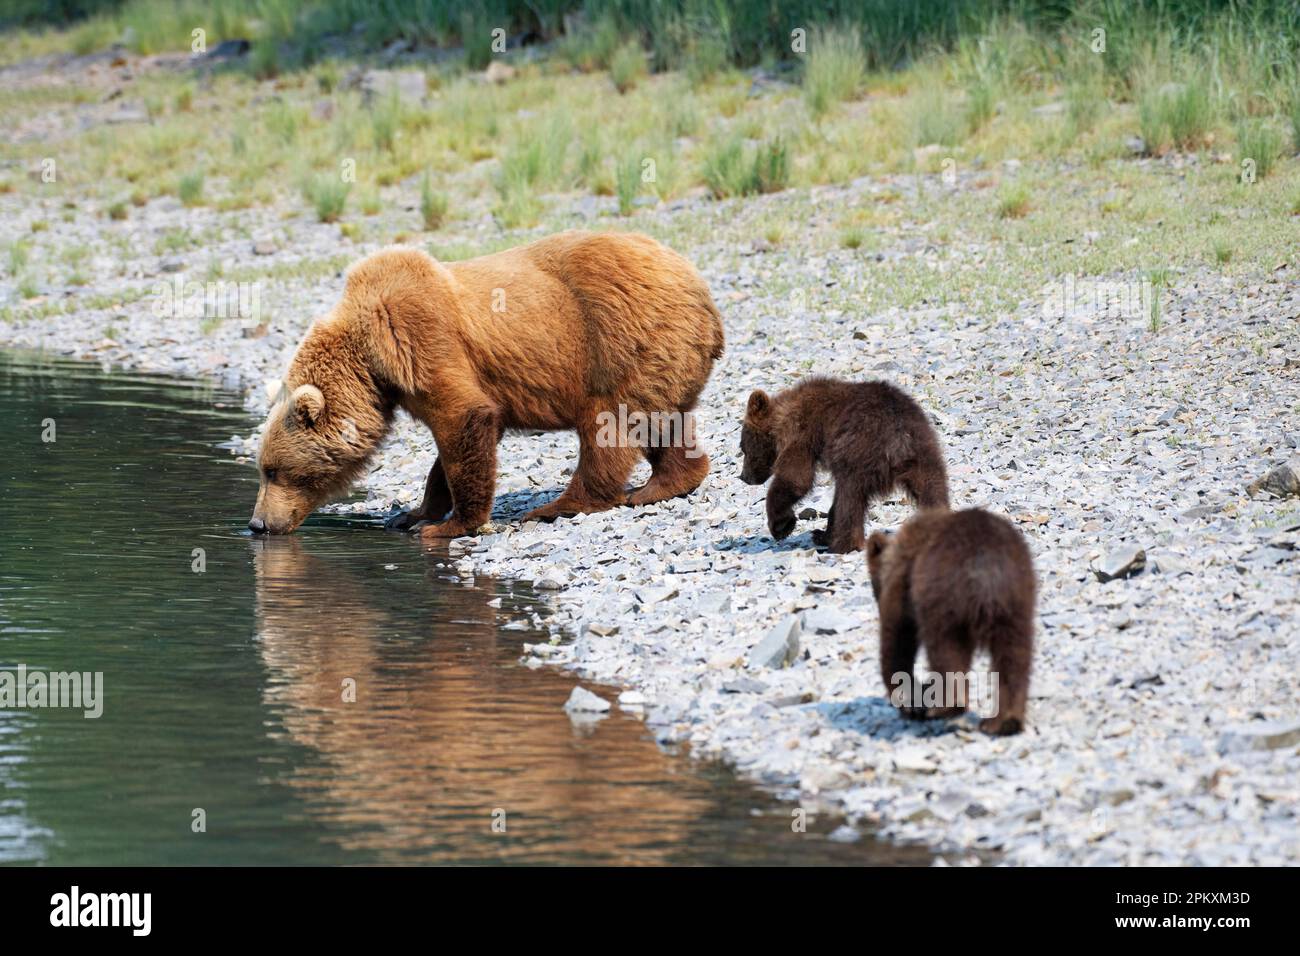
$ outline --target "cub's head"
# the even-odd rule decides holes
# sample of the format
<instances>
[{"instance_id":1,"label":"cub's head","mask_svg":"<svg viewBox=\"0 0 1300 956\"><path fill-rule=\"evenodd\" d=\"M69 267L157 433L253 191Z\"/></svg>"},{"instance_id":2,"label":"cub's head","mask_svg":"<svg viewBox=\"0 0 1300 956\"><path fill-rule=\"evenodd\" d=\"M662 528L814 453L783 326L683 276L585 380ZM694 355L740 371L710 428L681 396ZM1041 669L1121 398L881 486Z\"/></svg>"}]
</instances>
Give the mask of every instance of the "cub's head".
<instances>
[{"instance_id":1,"label":"cub's head","mask_svg":"<svg viewBox=\"0 0 1300 956\"><path fill-rule=\"evenodd\" d=\"M886 572L892 541L891 536L885 532L877 531L871 534L866 544L866 554L871 583L874 596L879 601L884 576Z\"/></svg>"},{"instance_id":2,"label":"cub's head","mask_svg":"<svg viewBox=\"0 0 1300 956\"><path fill-rule=\"evenodd\" d=\"M767 393L760 389L752 392L748 400L745 418L742 423L740 444L743 458L741 480L748 484L759 485L767 481L771 476L777 453L777 449L772 402Z\"/></svg>"}]
</instances>

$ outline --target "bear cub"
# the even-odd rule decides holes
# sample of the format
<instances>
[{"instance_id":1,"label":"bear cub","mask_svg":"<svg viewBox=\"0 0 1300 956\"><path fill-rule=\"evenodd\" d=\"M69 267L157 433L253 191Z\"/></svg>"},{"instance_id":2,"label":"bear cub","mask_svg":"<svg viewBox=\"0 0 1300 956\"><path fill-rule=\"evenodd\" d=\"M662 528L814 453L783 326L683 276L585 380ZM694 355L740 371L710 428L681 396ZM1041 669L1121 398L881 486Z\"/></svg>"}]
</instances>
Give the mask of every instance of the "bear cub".
<instances>
[{"instance_id":1,"label":"bear cub","mask_svg":"<svg viewBox=\"0 0 1300 956\"><path fill-rule=\"evenodd\" d=\"M769 529L774 540L785 539L797 524L793 506L811 490L818 466L829 470L836 486L826 528L813 532L814 544L828 546L831 553L846 553L864 548L864 521L869 504L901 486L921 509L949 506L946 469L936 433L920 406L900 389L884 381L850 382L813 376L773 396L756 389L749 397L741 431L742 481L757 486L774 477L765 499Z\"/></svg>"},{"instance_id":2,"label":"bear cub","mask_svg":"<svg viewBox=\"0 0 1300 956\"><path fill-rule=\"evenodd\" d=\"M980 729L994 735L1013 735L1023 729L1033 649L1033 624L1037 586L1031 555L1021 533L1008 521L978 508L954 512L941 510L919 513L904 523L895 535L873 532L867 544L867 561L880 615L881 672L888 692L906 716L917 719L948 717L964 713L968 704L965 681L975 650L988 650L997 679L997 713L980 721ZM912 688L913 665L919 647L925 648L930 668L944 680L942 706L919 706L900 691ZM930 701L934 687L930 685L922 696Z\"/></svg>"}]
</instances>

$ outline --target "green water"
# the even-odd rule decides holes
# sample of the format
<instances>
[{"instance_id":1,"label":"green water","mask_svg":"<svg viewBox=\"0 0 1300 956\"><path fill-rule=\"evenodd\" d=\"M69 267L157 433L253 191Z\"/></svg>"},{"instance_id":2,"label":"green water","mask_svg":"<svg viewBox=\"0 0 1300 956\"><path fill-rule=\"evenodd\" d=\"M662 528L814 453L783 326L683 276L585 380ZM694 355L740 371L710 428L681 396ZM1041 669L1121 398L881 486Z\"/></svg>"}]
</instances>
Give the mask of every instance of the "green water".
<instances>
[{"instance_id":1,"label":"green water","mask_svg":"<svg viewBox=\"0 0 1300 956\"><path fill-rule=\"evenodd\" d=\"M0 709L0 862L61 864L606 863L925 863L921 852L824 839L836 821L816 820L802 834L791 832L791 808L735 780L727 770L662 752L635 718L617 711L593 725L573 724L561 708L576 680L560 671L520 666L521 644L541 636L502 628L537 600L523 588L481 578L466 587L444 566L447 557L369 522L318 517L287 538L253 539L244 530L256 491L255 471L215 446L251 426L236 397L197 384L0 352L0 433L6 437L0 517L0 670L103 672L103 713L95 720L72 708Z\"/></svg>"}]
</instances>

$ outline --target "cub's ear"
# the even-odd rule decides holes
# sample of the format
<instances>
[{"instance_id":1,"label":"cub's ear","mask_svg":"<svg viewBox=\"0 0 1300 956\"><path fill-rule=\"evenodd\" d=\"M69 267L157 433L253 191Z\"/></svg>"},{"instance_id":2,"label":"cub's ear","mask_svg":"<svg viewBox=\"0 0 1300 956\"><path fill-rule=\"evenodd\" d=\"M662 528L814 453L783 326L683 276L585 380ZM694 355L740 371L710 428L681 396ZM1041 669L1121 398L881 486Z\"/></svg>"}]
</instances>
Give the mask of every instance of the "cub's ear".
<instances>
[{"instance_id":1,"label":"cub's ear","mask_svg":"<svg viewBox=\"0 0 1300 956\"><path fill-rule=\"evenodd\" d=\"M872 533L867 542L866 549L868 561L880 558L887 549L889 545L889 536L883 532L877 531Z\"/></svg>"},{"instance_id":2,"label":"cub's ear","mask_svg":"<svg viewBox=\"0 0 1300 956\"><path fill-rule=\"evenodd\" d=\"M766 417L770 409L770 399L766 392L760 389L756 389L750 394L747 405L747 416L756 420L760 420Z\"/></svg>"},{"instance_id":3,"label":"cub's ear","mask_svg":"<svg viewBox=\"0 0 1300 956\"><path fill-rule=\"evenodd\" d=\"M313 427L320 419L324 411L325 401L323 394L316 386L309 384L304 384L297 387L290 397L290 413L296 423L305 428Z\"/></svg>"}]
</instances>

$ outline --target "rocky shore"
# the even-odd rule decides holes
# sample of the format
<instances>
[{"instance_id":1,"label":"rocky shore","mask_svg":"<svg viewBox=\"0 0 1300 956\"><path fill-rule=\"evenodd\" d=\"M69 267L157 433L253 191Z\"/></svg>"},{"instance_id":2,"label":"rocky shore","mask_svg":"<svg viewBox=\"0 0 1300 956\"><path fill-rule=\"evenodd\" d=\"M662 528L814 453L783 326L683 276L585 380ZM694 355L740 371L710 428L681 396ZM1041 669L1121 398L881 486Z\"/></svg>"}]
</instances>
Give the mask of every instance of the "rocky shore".
<instances>
[{"instance_id":1,"label":"rocky shore","mask_svg":"<svg viewBox=\"0 0 1300 956\"><path fill-rule=\"evenodd\" d=\"M643 212L632 224L664 237L698 265L724 312L729 344L698 410L698 430L714 471L690 498L544 524L520 524L519 515L560 491L577 457L572 435L507 436L501 447L495 533L450 542L445 562L467 581L481 573L528 580L549 599L540 619L555 637L524 660L628 688L612 706L638 709L658 741L732 763L744 775L814 807L847 813L846 840L872 828L886 839L926 842L953 864L991 857L1015 864L1293 864L1300 861L1300 641L1300 499L1247 486L1300 453L1300 292L1288 267L1253 279L1184 271L1165 289L1160 322L1086 309L1048 316L1038 289L1026 289L1022 306L988 319L951 305L870 312L825 300L824 289L868 288L891 262L938 256L901 229L876 253L741 240L747 217L782 215L794 233L826 203L851 202L863 184L723 205L699 199ZM780 388L809 372L887 379L910 391L934 418L948 458L954 502L1007 514L1027 535L1042 585L1028 732L996 740L975 732L973 718L933 726L905 722L888 706L877 672L876 613L862 557L820 554L808 536L830 504L824 482L805 502L797 534L777 545L766 537L763 490L739 482L738 419L750 388ZM311 317L330 307L342 287L338 275L296 275L300 264L359 257L371 248L340 243L337 226L255 210L220 213L161 198L122 223L68 222L91 247L86 286L42 289L49 303L77 297L86 304L0 323L0 346L41 349L139 369L202 376L244 390L251 411L266 409L264 379L279 376ZM424 428L404 419L373 464L361 500L335 507L379 516L418 500L435 448ZM162 285L213 266L224 276L260 268L261 321L218 321L155 308ZM1 195L0 242L24 235L43 210ZM158 252L151 238L183 226L206 236L201 252ZM553 228L606 225L588 200L556 212ZM872 526L895 527L910 511L901 500L874 508ZM463 226L471 244L495 230L487 214ZM131 253L124 262L96 238L111 229ZM234 453L250 455L257 438L232 435Z\"/></svg>"}]
</instances>

